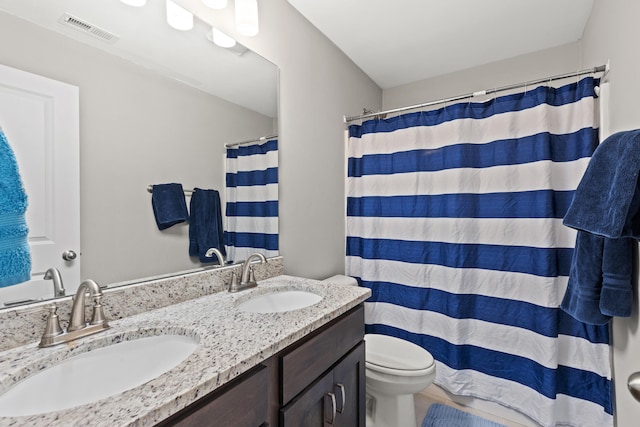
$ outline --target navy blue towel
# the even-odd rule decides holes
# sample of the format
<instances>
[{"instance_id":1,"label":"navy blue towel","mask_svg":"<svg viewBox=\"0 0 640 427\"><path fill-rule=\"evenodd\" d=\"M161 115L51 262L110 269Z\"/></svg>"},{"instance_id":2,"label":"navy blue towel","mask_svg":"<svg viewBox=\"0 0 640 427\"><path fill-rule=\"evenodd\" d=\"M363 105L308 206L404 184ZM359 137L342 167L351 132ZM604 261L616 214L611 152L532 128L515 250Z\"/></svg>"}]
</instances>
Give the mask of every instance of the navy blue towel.
<instances>
[{"instance_id":1,"label":"navy blue towel","mask_svg":"<svg viewBox=\"0 0 640 427\"><path fill-rule=\"evenodd\" d=\"M189 256L198 256L201 263L206 263L217 262L217 258L213 257L204 257L207 250L211 248L216 248L220 250L222 254L226 256L223 237L224 232L222 224L222 214L220 198L218 191L214 190L204 190L196 188L192 195L190 205L189 250Z\"/></svg>"},{"instance_id":2,"label":"navy blue towel","mask_svg":"<svg viewBox=\"0 0 640 427\"><path fill-rule=\"evenodd\" d=\"M638 188L638 177L640 173L640 130L615 133L601 143L595 151L576 191L572 202L563 220L564 224L578 230L567 289L560 307L575 318L587 324L606 324L612 316L627 317L631 316L632 300L633 254L638 245L634 239L640 238L640 192Z\"/></svg>"},{"instance_id":3,"label":"navy blue towel","mask_svg":"<svg viewBox=\"0 0 640 427\"><path fill-rule=\"evenodd\" d=\"M612 317L602 314L599 309L600 295L602 287L602 264L604 244L604 238L590 233L578 231L571 266L568 284L560 308L579 321L589 324L606 324Z\"/></svg>"},{"instance_id":4,"label":"navy blue towel","mask_svg":"<svg viewBox=\"0 0 640 427\"><path fill-rule=\"evenodd\" d=\"M637 189L640 170L640 130L633 130L614 134L604 140L595 150L563 221L567 226L609 238L629 237L640 238L640 223L639 219L640 193Z\"/></svg>"},{"instance_id":5,"label":"navy blue towel","mask_svg":"<svg viewBox=\"0 0 640 427\"><path fill-rule=\"evenodd\" d=\"M606 238L604 240L602 270L602 288L600 298L599 307L602 314L610 316L627 317L631 316L633 296L632 293L633 261L637 244L635 240L631 238L612 239Z\"/></svg>"},{"instance_id":6,"label":"navy blue towel","mask_svg":"<svg viewBox=\"0 0 640 427\"><path fill-rule=\"evenodd\" d=\"M582 231L578 231L567 290L560 307L579 321L594 325L602 325L608 323L612 316L627 317L631 316L632 302L632 274L634 247L637 246L634 239L629 238L611 239Z\"/></svg>"},{"instance_id":7,"label":"navy blue towel","mask_svg":"<svg viewBox=\"0 0 640 427\"><path fill-rule=\"evenodd\" d=\"M176 224L184 222L189 219L183 188L181 184L177 183L169 183L167 184L153 185L152 192L152 205L155 218L159 230L163 230Z\"/></svg>"}]
</instances>

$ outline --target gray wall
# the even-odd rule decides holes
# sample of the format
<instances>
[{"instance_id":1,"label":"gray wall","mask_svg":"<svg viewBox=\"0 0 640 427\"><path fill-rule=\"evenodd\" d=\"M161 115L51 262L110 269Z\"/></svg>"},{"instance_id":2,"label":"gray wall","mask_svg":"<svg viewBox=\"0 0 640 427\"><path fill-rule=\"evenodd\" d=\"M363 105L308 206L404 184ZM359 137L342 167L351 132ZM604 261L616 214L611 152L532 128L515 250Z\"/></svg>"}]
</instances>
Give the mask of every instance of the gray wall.
<instances>
[{"instance_id":1,"label":"gray wall","mask_svg":"<svg viewBox=\"0 0 640 427\"><path fill-rule=\"evenodd\" d=\"M155 225L151 205L151 196L146 189L149 184L180 181L186 188L200 187L224 190L224 143L244 140L273 132L273 120L170 79L161 77L133 64L5 14L0 14L0 63L80 87L81 228L82 275L103 284L195 267L188 255L188 226L184 224L160 232Z\"/></svg>"},{"instance_id":2,"label":"gray wall","mask_svg":"<svg viewBox=\"0 0 640 427\"><path fill-rule=\"evenodd\" d=\"M345 251L344 202L345 168L343 115L359 114L365 106L376 110L381 105L381 89L358 68L333 44L304 18L285 0L260 1L260 35L254 38L237 37L241 42L277 65L280 70L279 126L280 142L280 252L284 257L285 273L311 278L324 278L344 271ZM231 28L227 31L237 36Z\"/></svg>"},{"instance_id":3,"label":"gray wall","mask_svg":"<svg viewBox=\"0 0 640 427\"><path fill-rule=\"evenodd\" d=\"M638 79L640 68L640 57L637 53L637 43L640 38L640 26L637 21L640 14L640 2L625 0L595 0L592 12L584 33L582 44L582 55L584 64L597 63L605 63L610 59L611 71L609 76L611 95L610 111L611 117L611 128L612 132L628 129L633 129L640 126L640 116L636 102L640 94L640 85Z\"/></svg>"},{"instance_id":4,"label":"gray wall","mask_svg":"<svg viewBox=\"0 0 640 427\"><path fill-rule=\"evenodd\" d=\"M637 52L637 43L640 38L640 27L637 20L640 15L640 2L627 0L595 0L592 12L583 36L582 47L583 64L601 64L610 60L611 70L609 75L610 87L610 102L609 107L611 132L640 128L640 109L637 104L640 94L640 84L638 80L640 73L640 58ZM634 294L634 309L631 318L615 318L612 326L613 336L614 368L617 421L617 425L623 427L637 425L640 414L640 403L634 400L627 389L627 379L631 374L640 370L640 337L638 309L640 299L637 284Z\"/></svg>"},{"instance_id":5,"label":"gray wall","mask_svg":"<svg viewBox=\"0 0 640 427\"><path fill-rule=\"evenodd\" d=\"M469 69L384 90L383 95L383 109L390 109L417 104L474 92L547 77L553 75L561 74L580 69L580 43L576 42L476 67Z\"/></svg>"}]
</instances>

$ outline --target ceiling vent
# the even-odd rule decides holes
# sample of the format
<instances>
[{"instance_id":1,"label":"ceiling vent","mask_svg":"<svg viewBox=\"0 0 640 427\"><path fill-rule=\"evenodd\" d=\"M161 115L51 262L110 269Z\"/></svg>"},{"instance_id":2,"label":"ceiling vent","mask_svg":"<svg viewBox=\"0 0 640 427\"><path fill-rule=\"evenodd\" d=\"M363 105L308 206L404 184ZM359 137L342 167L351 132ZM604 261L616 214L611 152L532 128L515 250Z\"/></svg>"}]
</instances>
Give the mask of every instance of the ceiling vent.
<instances>
[{"instance_id":1,"label":"ceiling vent","mask_svg":"<svg viewBox=\"0 0 640 427\"><path fill-rule=\"evenodd\" d=\"M111 44L116 42L119 38L119 36L97 26L89 23L68 13L64 13L58 20L58 22L66 26L82 32L96 38Z\"/></svg>"}]
</instances>

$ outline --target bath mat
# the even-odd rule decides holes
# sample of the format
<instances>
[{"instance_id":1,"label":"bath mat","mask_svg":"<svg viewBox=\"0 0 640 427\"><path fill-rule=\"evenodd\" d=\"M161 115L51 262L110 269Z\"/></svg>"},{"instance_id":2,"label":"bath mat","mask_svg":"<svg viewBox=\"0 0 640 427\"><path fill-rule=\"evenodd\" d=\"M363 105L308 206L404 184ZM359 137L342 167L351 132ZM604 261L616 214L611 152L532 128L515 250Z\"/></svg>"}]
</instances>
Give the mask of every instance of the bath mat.
<instances>
[{"instance_id":1,"label":"bath mat","mask_svg":"<svg viewBox=\"0 0 640 427\"><path fill-rule=\"evenodd\" d=\"M441 404L435 403L430 405L428 411L424 420L423 419L422 427L507 427L502 424L482 418L478 416L464 412L452 407Z\"/></svg>"}]
</instances>

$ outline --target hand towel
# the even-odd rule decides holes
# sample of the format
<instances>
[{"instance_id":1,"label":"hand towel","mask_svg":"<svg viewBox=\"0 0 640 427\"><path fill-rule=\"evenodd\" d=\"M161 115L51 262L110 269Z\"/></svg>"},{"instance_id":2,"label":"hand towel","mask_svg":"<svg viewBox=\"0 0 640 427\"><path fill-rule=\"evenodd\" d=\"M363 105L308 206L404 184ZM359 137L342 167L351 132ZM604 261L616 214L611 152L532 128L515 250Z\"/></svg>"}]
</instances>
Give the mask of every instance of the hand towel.
<instances>
[{"instance_id":1,"label":"hand towel","mask_svg":"<svg viewBox=\"0 0 640 427\"><path fill-rule=\"evenodd\" d=\"M602 289L600 297L599 307L602 314L610 316L627 317L631 316L633 296L632 294L633 262L635 251L637 247L636 241L630 238L610 239L605 237L604 241L602 271Z\"/></svg>"},{"instance_id":2,"label":"hand towel","mask_svg":"<svg viewBox=\"0 0 640 427\"><path fill-rule=\"evenodd\" d=\"M581 231L578 231L570 273L569 282L560 308L582 322L594 325L602 325L608 323L612 316L627 317L631 316L632 304L633 255L636 244L634 239L626 238L612 239Z\"/></svg>"},{"instance_id":3,"label":"hand towel","mask_svg":"<svg viewBox=\"0 0 640 427\"><path fill-rule=\"evenodd\" d=\"M605 238L578 230L570 271L569 281L560 308L576 319L587 324L600 325L608 323L611 317L602 313L599 306L602 287L602 266Z\"/></svg>"},{"instance_id":4,"label":"hand towel","mask_svg":"<svg viewBox=\"0 0 640 427\"><path fill-rule=\"evenodd\" d=\"M560 308L579 320L591 324L606 324L612 316L629 317L631 310L633 252L637 245L633 238L640 238L640 192L638 188L638 178L640 171L640 129L613 134L600 144L594 152L563 221L565 225L578 230L567 289Z\"/></svg>"},{"instance_id":5,"label":"hand towel","mask_svg":"<svg viewBox=\"0 0 640 427\"><path fill-rule=\"evenodd\" d=\"M206 257L205 254L209 248L216 248L220 250L222 254L226 256L223 238L222 215L220 197L218 191L214 190L204 190L196 188L192 195L190 203L189 251L189 256L198 256L201 263L206 263L217 262L217 258L213 257Z\"/></svg>"},{"instance_id":6,"label":"hand towel","mask_svg":"<svg viewBox=\"0 0 640 427\"><path fill-rule=\"evenodd\" d=\"M20 177L17 161L5 135L0 128L0 287L6 287L30 280L31 264L30 250L27 239L28 233L25 217L27 205L27 196Z\"/></svg>"},{"instance_id":7,"label":"hand towel","mask_svg":"<svg viewBox=\"0 0 640 427\"><path fill-rule=\"evenodd\" d=\"M156 222L159 230L163 230L179 223L187 221L189 217L182 185L178 183L163 184L153 185L152 192L152 206Z\"/></svg>"}]
</instances>

